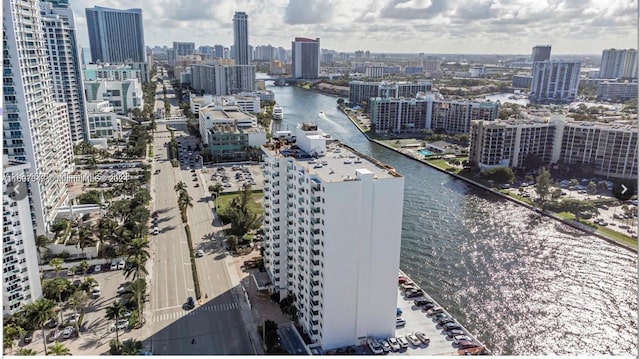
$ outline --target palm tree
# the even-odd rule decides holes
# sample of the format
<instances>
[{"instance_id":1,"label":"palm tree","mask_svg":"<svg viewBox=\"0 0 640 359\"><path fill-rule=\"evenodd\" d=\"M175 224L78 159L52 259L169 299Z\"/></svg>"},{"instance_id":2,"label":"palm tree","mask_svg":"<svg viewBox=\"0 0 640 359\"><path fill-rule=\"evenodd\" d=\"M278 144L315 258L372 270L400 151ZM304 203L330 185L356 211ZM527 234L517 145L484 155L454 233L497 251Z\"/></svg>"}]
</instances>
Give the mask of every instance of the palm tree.
<instances>
[{"instance_id":1,"label":"palm tree","mask_svg":"<svg viewBox=\"0 0 640 359\"><path fill-rule=\"evenodd\" d=\"M185 190L186 190L186 185L183 181L179 181L174 187L174 190L177 192L181 192Z\"/></svg>"},{"instance_id":2,"label":"palm tree","mask_svg":"<svg viewBox=\"0 0 640 359\"><path fill-rule=\"evenodd\" d=\"M49 265L53 267L57 277L62 268L62 266L64 263L64 262L61 258L57 257L50 260Z\"/></svg>"},{"instance_id":3,"label":"palm tree","mask_svg":"<svg viewBox=\"0 0 640 359\"><path fill-rule=\"evenodd\" d=\"M58 305L62 308L62 294L66 292L69 288L71 284L67 279L63 278L57 278L47 281L46 283L57 296L58 300ZM60 310L60 323L64 322L63 321L62 314L62 310Z\"/></svg>"},{"instance_id":4,"label":"palm tree","mask_svg":"<svg viewBox=\"0 0 640 359\"><path fill-rule=\"evenodd\" d=\"M86 292L81 290L76 290L69 299L70 304L73 306L75 315L78 314L78 309L83 307L89 299L89 298ZM80 321L76 319L75 324L76 328L76 332L80 337L80 327L79 329Z\"/></svg>"},{"instance_id":5,"label":"palm tree","mask_svg":"<svg viewBox=\"0 0 640 359\"><path fill-rule=\"evenodd\" d=\"M129 262L129 267L125 269L124 273L125 279L128 279L131 274L133 274L133 279L135 280L145 276L149 273L146 269L146 259L140 256L132 256L127 259L128 264Z\"/></svg>"},{"instance_id":6,"label":"palm tree","mask_svg":"<svg viewBox=\"0 0 640 359\"><path fill-rule=\"evenodd\" d=\"M181 191L178 200L179 207L185 209L188 207L193 207L193 199L188 193L185 189L184 191Z\"/></svg>"},{"instance_id":7,"label":"palm tree","mask_svg":"<svg viewBox=\"0 0 640 359\"><path fill-rule=\"evenodd\" d=\"M139 321L142 317L143 309L143 304L147 301L148 297L146 290L147 284L144 279L137 279L132 282L127 288L124 294L127 298L131 298L131 297L135 298L136 302L138 317Z\"/></svg>"},{"instance_id":8,"label":"palm tree","mask_svg":"<svg viewBox=\"0 0 640 359\"><path fill-rule=\"evenodd\" d=\"M80 262L79 267L82 272L82 273L86 274L90 266L87 260L85 259Z\"/></svg>"},{"instance_id":9,"label":"palm tree","mask_svg":"<svg viewBox=\"0 0 640 359\"><path fill-rule=\"evenodd\" d=\"M57 342L48 347L49 350L52 355L61 356L71 355L71 352L64 344Z\"/></svg>"},{"instance_id":10,"label":"palm tree","mask_svg":"<svg viewBox=\"0 0 640 359\"><path fill-rule=\"evenodd\" d=\"M17 350L16 355L21 356L34 356L38 354L33 349L21 348Z\"/></svg>"},{"instance_id":11,"label":"palm tree","mask_svg":"<svg viewBox=\"0 0 640 359\"><path fill-rule=\"evenodd\" d=\"M84 256L84 248L91 245L95 243L95 241L93 237L94 231L94 229L92 225L88 224L80 228L78 234L79 237L78 244L81 250L82 255Z\"/></svg>"},{"instance_id":12,"label":"palm tree","mask_svg":"<svg viewBox=\"0 0 640 359\"><path fill-rule=\"evenodd\" d=\"M137 238L130 242L127 247L126 250L129 259L139 257L144 263L150 256L148 251L149 247L148 241L142 238Z\"/></svg>"},{"instance_id":13,"label":"palm tree","mask_svg":"<svg viewBox=\"0 0 640 359\"><path fill-rule=\"evenodd\" d=\"M47 245L51 243L50 239L45 235L38 235L35 240L35 243L37 248L37 252L38 262L40 266L40 270L42 273L42 266L41 268L42 262L41 253L41 249L46 248Z\"/></svg>"},{"instance_id":14,"label":"palm tree","mask_svg":"<svg viewBox=\"0 0 640 359\"><path fill-rule=\"evenodd\" d=\"M112 320L115 320L116 344L119 345L119 338L118 327L117 323L120 318L122 318L125 312L125 308L124 304L120 301L115 301L110 306L106 308L106 313L105 318Z\"/></svg>"},{"instance_id":15,"label":"palm tree","mask_svg":"<svg viewBox=\"0 0 640 359\"><path fill-rule=\"evenodd\" d=\"M142 348L142 343L132 338L131 339L125 340L122 344L120 350L121 348L121 354L124 355L138 355L140 351Z\"/></svg>"},{"instance_id":16,"label":"palm tree","mask_svg":"<svg viewBox=\"0 0 640 359\"><path fill-rule=\"evenodd\" d=\"M14 341L24 335L26 331L21 327L13 323L9 323L4 326L3 331L3 341L4 347L9 347L11 354Z\"/></svg>"},{"instance_id":17,"label":"palm tree","mask_svg":"<svg viewBox=\"0 0 640 359\"><path fill-rule=\"evenodd\" d=\"M55 305L53 301L46 299L39 299L34 302L25 305L24 310L26 314L27 320L32 324L34 328L41 328L42 331L43 345L45 349L45 355L47 355L47 350L45 336L45 324L50 320L55 318L55 314L54 309Z\"/></svg>"}]
</instances>

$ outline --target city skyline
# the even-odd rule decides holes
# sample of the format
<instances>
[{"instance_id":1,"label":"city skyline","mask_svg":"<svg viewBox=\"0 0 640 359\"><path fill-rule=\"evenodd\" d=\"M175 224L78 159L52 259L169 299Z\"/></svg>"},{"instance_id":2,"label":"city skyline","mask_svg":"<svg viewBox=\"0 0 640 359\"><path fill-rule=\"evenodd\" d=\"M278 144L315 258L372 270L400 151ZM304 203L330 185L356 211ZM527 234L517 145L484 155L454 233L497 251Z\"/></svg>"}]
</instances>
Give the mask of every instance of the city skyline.
<instances>
[{"instance_id":1,"label":"city skyline","mask_svg":"<svg viewBox=\"0 0 640 359\"><path fill-rule=\"evenodd\" d=\"M532 45L547 44L553 45L553 54L601 54L607 48L637 48L637 6L635 2L622 0L606 2L597 0L586 2L569 0L556 2L543 6L528 0L515 2L498 0L467 3L462 1L426 0L371 0L367 2L287 0L274 0L267 3L250 1L222 1L212 4L199 1L191 1L178 6L162 0L146 0L126 2L111 0L71 0L71 5L77 18L79 41L84 47L89 46L84 9L96 6L123 8L142 8L146 46L163 45L171 46L173 41L194 41L196 46L222 44L229 47L233 42L233 16L236 11L246 12L252 19L249 25L249 42L252 46L269 44L287 48L294 37L320 38L324 48L345 52L360 50L391 53L510 54L530 54ZM422 36L424 40L415 41L417 36Z\"/></svg>"}]
</instances>

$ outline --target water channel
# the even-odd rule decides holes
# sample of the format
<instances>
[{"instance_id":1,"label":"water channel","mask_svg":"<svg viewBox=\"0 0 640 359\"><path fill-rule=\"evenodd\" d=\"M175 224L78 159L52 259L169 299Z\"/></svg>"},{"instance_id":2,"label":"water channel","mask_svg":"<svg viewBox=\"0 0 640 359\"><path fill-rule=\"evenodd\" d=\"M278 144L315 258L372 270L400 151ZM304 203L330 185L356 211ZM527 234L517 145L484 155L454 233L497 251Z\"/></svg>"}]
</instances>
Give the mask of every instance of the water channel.
<instances>
[{"instance_id":1,"label":"water channel","mask_svg":"<svg viewBox=\"0 0 640 359\"><path fill-rule=\"evenodd\" d=\"M279 128L293 130L296 124L308 120L316 122L323 131L358 150L392 166L405 177L404 207L402 235L401 266L415 281L451 313L496 355L579 355L614 354L638 355L638 255L596 237L573 233L552 220L540 220L533 218L528 210L368 141L336 107L336 98L294 87L276 87L268 83L268 89L274 91L277 103L283 107L284 117ZM318 116L321 111L326 115L323 120Z\"/></svg>"}]
</instances>

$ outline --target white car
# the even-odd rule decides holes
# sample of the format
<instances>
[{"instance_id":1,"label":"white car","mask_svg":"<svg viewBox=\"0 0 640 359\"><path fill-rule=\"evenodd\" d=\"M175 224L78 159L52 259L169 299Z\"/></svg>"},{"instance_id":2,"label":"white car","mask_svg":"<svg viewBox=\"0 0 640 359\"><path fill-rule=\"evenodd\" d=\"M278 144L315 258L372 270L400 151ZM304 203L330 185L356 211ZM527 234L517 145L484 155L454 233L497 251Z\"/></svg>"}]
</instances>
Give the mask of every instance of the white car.
<instances>
[{"instance_id":1,"label":"white car","mask_svg":"<svg viewBox=\"0 0 640 359\"><path fill-rule=\"evenodd\" d=\"M400 347L404 349L408 348L409 344L409 342L403 337L401 336L396 338Z\"/></svg>"},{"instance_id":2,"label":"white car","mask_svg":"<svg viewBox=\"0 0 640 359\"><path fill-rule=\"evenodd\" d=\"M421 331L417 332L416 331L415 335L417 338L425 344L429 344L430 342L430 338L423 332L419 332Z\"/></svg>"},{"instance_id":3,"label":"white car","mask_svg":"<svg viewBox=\"0 0 640 359\"><path fill-rule=\"evenodd\" d=\"M100 272L101 270L101 265L97 264L99 265L95 265L94 268L94 272Z\"/></svg>"},{"instance_id":4,"label":"white car","mask_svg":"<svg viewBox=\"0 0 640 359\"><path fill-rule=\"evenodd\" d=\"M395 337L392 337L387 340L391 348L394 352L398 351L402 348L401 347L398 341Z\"/></svg>"},{"instance_id":5,"label":"white car","mask_svg":"<svg viewBox=\"0 0 640 359\"><path fill-rule=\"evenodd\" d=\"M200 257L204 256L204 251L202 249L198 249L195 254L196 257Z\"/></svg>"},{"instance_id":6,"label":"white car","mask_svg":"<svg viewBox=\"0 0 640 359\"><path fill-rule=\"evenodd\" d=\"M371 351L375 354L381 354L384 352L381 345L376 340L372 338L368 338L367 340L367 344Z\"/></svg>"},{"instance_id":7,"label":"white car","mask_svg":"<svg viewBox=\"0 0 640 359\"><path fill-rule=\"evenodd\" d=\"M116 262L112 262L110 266L110 269L111 271L119 269L118 268L118 264Z\"/></svg>"},{"instance_id":8,"label":"white car","mask_svg":"<svg viewBox=\"0 0 640 359\"><path fill-rule=\"evenodd\" d=\"M112 332L116 330L116 328L119 330L125 330L129 328L129 320L125 319L121 319L114 323L110 326L110 331L112 331Z\"/></svg>"},{"instance_id":9,"label":"white car","mask_svg":"<svg viewBox=\"0 0 640 359\"><path fill-rule=\"evenodd\" d=\"M72 336L74 332L74 328L71 326L66 326L62 333L63 338L69 338Z\"/></svg>"},{"instance_id":10,"label":"white car","mask_svg":"<svg viewBox=\"0 0 640 359\"><path fill-rule=\"evenodd\" d=\"M399 317L397 317L396 320L396 327L401 327L405 325L406 323L406 322L403 318Z\"/></svg>"},{"instance_id":11,"label":"white car","mask_svg":"<svg viewBox=\"0 0 640 359\"><path fill-rule=\"evenodd\" d=\"M453 336L454 343L458 344L459 342L464 341L472 341L472 340L469 336L465 335L458 335L454 337Z\"/></svg>"},{"instance_id":12,"label":"white car","mask_svg":"<svg viewBox=\"0 0 640 359\"><path fill-rule=\"evenodd\" d=\"M408 334L407 336L406 334L406 340L410 343L415 346L419 346L421 345L421 341L418 339L416 335L412 334Z\"/></svg>"},{"instance_id":13,"label":"white car","mask_svg":"<svg viewBox=\"0 0 640 359\"><path fill-rule=\"evenodd\" d=\"M388 342L385 340L380 340L379 343L381 346L384 352L387 353L391 351L392 351L392 349Z\"/></svg>"},{"instance_id":14,"label":"white car","mask_svg":"<svg viewBox=\"0 0 640 359\"><path fill-rule=\"evenodd\" d=\"M125 269L125 266L126 264L124 260L120 260L122 261L118 262L117 267L119 270Z\"/></svg>"}]
</instances>

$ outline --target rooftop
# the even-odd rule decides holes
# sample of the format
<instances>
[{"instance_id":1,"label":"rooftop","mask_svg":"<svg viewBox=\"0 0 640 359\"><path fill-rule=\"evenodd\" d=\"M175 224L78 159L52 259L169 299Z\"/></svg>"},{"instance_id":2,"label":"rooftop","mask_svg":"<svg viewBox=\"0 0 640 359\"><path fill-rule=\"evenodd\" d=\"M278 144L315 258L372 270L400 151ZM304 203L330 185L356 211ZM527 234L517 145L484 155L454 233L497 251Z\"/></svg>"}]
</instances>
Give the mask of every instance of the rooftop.
<instances>
[{"instance_id":1,"label":"rooftop","mask_svg":"<svg viewBox=\"0 0 640 359\"><path fill-rule=\"evenodd\" d=\"M334 182L353 181L357 180L357 171L361 174L367 174L372 173L376 179L385 178L402 177L393 168L355 150L348 146L331 139L326 135L312 135L309 137L323 137L330 141L327 145L327 154L317 158L313 157L300 148L296 145L291 143L288 144L281 142L272 143L262 146L276 158L289 157L294 158L299 165L305 168L308 173L315 174L327 183Z\"/></svg>"}]
</instances>

